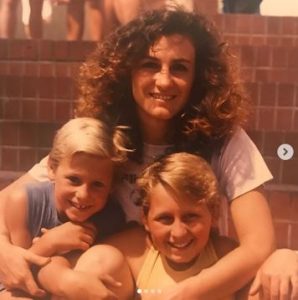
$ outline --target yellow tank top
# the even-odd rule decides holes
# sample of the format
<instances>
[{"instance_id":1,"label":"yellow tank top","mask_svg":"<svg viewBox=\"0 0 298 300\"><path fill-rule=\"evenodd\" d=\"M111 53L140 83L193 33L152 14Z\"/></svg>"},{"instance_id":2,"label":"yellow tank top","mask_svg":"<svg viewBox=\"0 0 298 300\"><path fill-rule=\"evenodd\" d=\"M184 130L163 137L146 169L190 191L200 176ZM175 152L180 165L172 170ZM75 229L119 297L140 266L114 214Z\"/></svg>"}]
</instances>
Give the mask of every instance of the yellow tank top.
<instances>
[{"instance_id":1,"label":"yellow tank top","mask_svg":"<svg viewBox=\"0 0 298 300\"><path fill-rule=\"evenodd\" d=\"M136 282L139 293L161 293L164 288L171 286L183 280L196 275L204 269L209 267L219 260L214 249L213 243L210 239L208 243L195 262L191 267L184 271L177 271L170 267L165 258L152 246L150 248L140 271ZM235 298L232 296L224 298L220 300L232 300Z\"/></svg>"}]
</instances>

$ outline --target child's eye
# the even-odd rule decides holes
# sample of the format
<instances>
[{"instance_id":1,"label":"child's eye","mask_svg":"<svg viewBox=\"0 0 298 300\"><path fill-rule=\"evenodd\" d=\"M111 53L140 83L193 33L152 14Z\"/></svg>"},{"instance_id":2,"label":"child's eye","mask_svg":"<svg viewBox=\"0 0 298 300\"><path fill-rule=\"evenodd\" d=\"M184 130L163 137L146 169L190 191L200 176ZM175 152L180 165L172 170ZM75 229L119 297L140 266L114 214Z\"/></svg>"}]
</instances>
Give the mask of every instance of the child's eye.
<instances>
[{"instance_id":1,"label":"child's eye","mask_svg":"<svg viewBox=\"0 0 298 300\"><path fill-rule=\"evenodd\" d=\"M195 221L199 219L200 217L199 215L195 214L188 214L183 217L183 221L187 223Z\"/></svg>"},{"instance_id":2,"label":"child's eye","mask_svg":"<svg viewBox=\"0 0 298 300\"><path fill-rule=\"evenodd\" d=\"M79 185L81 182L79 178L75 176L68 176L67 178L70 183L74 185Z\"/></svg>"},{"instance_id":3,"label":"child's eye","mask_svg":"<svg viewBox=\"0 0 298 300\"><path fill-rule=\"evenodd\" d=\"M160 215L162 216L158 216L156 219L157 222L167 225L171 224L173 222L173 218L171 216L165 215Z\"/></svg>"}]
</instances>

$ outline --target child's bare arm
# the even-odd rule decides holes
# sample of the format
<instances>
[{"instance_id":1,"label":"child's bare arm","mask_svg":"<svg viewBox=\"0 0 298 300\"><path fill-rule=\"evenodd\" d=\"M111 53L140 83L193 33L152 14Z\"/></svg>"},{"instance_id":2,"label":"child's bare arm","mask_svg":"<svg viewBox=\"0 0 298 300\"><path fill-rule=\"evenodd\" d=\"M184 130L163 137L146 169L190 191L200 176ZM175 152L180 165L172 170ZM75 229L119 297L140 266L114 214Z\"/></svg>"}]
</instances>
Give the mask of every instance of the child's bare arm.
<instances>
[{"instance_id":1,"label":"child's bare arm","mask_svg":"<svg viewBox=\"0 0 298 300\"><path fill-rule=\"evenodd\" d=\"M30 250L36 254L46 256L50 256L67 253L73 250L81 250L85 251L95 242L96 230L94 226L90 223L85 222L80 224L71 222L66 222L54 228L47 230L32 246Z\"/></svg>"},{"instance_id":2,"label":"child's bare arm","mask_svg":"<svg viewBox=\"0 0 298 300\"><path fill-rule=\"evenodd\" d=\"M25 189L23 189L12 193L7 200L5 206L5 221L11 243L26 249L30 247L32 242L32 238L30 233L28 229L27 216L27 195Z\"/></svg>"}]
</instances>

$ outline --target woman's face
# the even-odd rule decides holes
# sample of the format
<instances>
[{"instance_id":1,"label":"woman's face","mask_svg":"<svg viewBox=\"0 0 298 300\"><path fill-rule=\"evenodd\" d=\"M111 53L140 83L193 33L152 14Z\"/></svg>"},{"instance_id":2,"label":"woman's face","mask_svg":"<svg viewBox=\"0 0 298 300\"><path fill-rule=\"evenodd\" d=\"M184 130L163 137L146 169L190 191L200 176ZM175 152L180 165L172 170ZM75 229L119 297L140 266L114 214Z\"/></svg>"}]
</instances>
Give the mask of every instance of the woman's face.
<instances>
[{"instance_id":1,"label":"woman's face","mask_svg":"<svg viewBox=\"0 0 298 300\"><path fill-rule=\"evenodd\" d=\"M149 197L149 208L148 215L144 217L143 221L146 229L150 234L153 244L158 251L165 256L172 266L180 269L190 267L206 245L208 241L211 227L213 219L209 210L205 203L192 201L186 198L177 199L174 195L164 188L161 184L157 184L151 191Z\"/></svg>"},{"instance_id":2,"label":"woman's face","mask_svg":"<svg viewBox=\"0 0 298 300\"><path fill-rule=\"evenodd\" d=\"M146 56L136 66L132 73L132 88L133 96L137 104L137 111L142 121L154 119L167 121L171 119L180 112L187 103L194 79L195 51L193 44L188 37L177 34L167 36L163 36L157 40L153 46L149 50Z\"/></svg>"}]
</instances>

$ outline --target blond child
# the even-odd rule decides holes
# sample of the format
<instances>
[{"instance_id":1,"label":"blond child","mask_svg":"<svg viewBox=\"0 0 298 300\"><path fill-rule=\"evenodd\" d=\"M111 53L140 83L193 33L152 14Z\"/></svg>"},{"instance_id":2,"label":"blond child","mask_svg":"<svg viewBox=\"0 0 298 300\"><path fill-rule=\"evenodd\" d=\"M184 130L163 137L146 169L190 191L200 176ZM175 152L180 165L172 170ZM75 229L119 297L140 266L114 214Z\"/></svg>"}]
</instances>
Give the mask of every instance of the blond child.
<instances>
[{"instance_id":1,"label":"blond child","mask_svg":"<svg viewBox=\"0 0 298 300\"><path fill-rule=\"evenodd\" d=\"M164 299L164 294L179 282L198 274L215 263L223 256L234 248L235 243L227 238L218 236L215 229L219 214L220 198L217 181L209 165L201 158L195 155L187 153L175 153L161 159L145 169L137 183L140 189L140 201L143 213L143 226L138 226L122 232L108 239L106 245L96 245L84 253L84 258L93 269L99 277L104 269L111 276L118 275L117 280L122 281L122 289L126 289L126 294L119 294L116 288L111 288L120 299L132 299L136 294L142 299ZM81 285L76 287L69 281L65 281L64 288L57 293L68 299L70 295L81 293ZM53 268L47 266L38 274L42 284L48 283L47 278L58 272ZM120 277L118 272L123 271L125 264L123 260L127 262L132 274L127 273ZM51 281L51 292L56 293L55 282ZM90 288L84 285L85 294L88 298ZM79 281L79 274L76 275L73 283ZM220 299L235 299L232 295ZM99 293L94 299L100 299ZM66 271L62 269L61 276ZM123 259L118 258L123 254ZM115 262L119 262L118 267Z\"/></svg>"},{"instance_id":2,"label":"blond child","mask_svg":"<svg viewBox=\"0 0 298 300\"><path fill-rule=\"evenodd\" d=\"M38 255L50 257L55 255L68 253L74 250L87 250L97 240L120 229L124 222L124 217L120 209L112 200L108 201L115 165L125 160L126 155L124 134L118 128L112 129L106 124L98 120L90 118L77 118L69 121L58 131L54 139L53 146L48 158L48 168L51 181L37 183L29 186L23 191L12 194L5 208L5 219L11 241L15 245L28 249ZM11 292L4 291L0 297L8 298ZM31 241L38 236L34 243Z\"/></svg>"}]
</instances>

